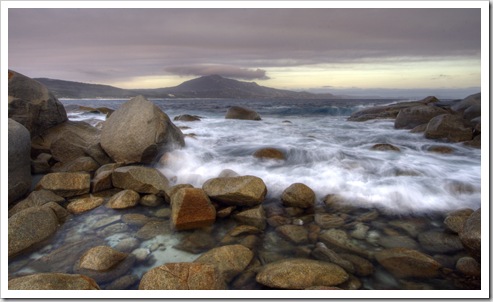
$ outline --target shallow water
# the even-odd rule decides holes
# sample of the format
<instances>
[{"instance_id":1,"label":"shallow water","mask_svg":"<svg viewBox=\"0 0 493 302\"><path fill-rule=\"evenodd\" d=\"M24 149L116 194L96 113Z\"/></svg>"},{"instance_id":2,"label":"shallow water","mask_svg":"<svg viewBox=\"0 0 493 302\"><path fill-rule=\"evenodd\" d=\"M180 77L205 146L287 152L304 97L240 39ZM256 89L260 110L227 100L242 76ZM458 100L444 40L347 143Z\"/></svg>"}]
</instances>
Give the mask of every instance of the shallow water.
<instances>
[{"instance_id":1,"label":"shallow water","mask_svg":"<svg viewBox=\"0 0 493 302\"><path fill-rule=\"evenodd\" d=\"M264 203L269 218L269 212L281 211L279 198L283 190L293 183L302 182L315 191L318 200L315 209L299 213L283 212L292 224L312 226L316 213L326 213L322 200L328 194L340 194L348 203L358 207L341 216L346 223L339 227L350 235L363 220L368 229L363 238L351 238L354 242L369 250L377 251L383 249L381 238L392 235L411 236L390 222L405 219L424 219L421 230L444 230L443 220L446 212L464 208L478 209L481 203L481 150L464 146L425 139L422 134L394 129L392 119L361 122L350 122L346 120L351 113L364 107L392 102L388 100L287 100L265 101L200 99L202 100L152 100L172 118L183 113L202 116L199 122L174 122L186 135L186 146L168 154L168 164L159 168L173 184L190 184L199 188L207 180L217 176L225 169L231 169L241 175L252 175L262 178L268 189L267 199ZM134 238L140 227L130 225L128 229L103 233L100 228L94 228L94 223L102 217L138 213L166 222L168 218L156 215L156 211L170 206L164 205L158 209L145 207L116 211L102 207L72 218L64 224L50 244L37 252L17 259L9 265L9 272L17 274L29 273L40 269L32 263L67 243L83 238L99 238L113 247L126 238ZM150 239L140 239L136 248L147 250L149 256L132 266L131 273L139 277L151 268L169 262L194 261L202 252L190 253L173 247L194 231L178 232L165 229L162 233ZM279 237L274 227L268 225L256 247L262 261L269 262L280 257L294 256L307 258L315 242L297 246ZM406 284L396 279L375 263L375 274L360 279L362 289L400 289L414 286L435 289L453 289L462 287L445 278ZM257 110L262 117L261 121L224 120L225 112L230 105L240 105ZM251 155L261 147L274 147L283 151L287 157L286 161L258 160ZM116 109L125 100L62 100L65 105L75 104L94 107L105 107ZM226 233L234 227L236 223L219 220L207 232L215 244L219 244ZM105 120L105 115L68 110L70 120L84 120L95 125ZM387 143L398 147L400 152L370 150L376 143ZM428 152L429 146L449 146L455 150L450 154ZM246 289L261 289L256 285L246 284ZM447 254L449 258L456 258L457 254ZM362 218L366 216L373 218L366 221ZM120 217L113 225L122 222ZM137 289L135 284L128 289Z\"/></svg>"}]
</instances>

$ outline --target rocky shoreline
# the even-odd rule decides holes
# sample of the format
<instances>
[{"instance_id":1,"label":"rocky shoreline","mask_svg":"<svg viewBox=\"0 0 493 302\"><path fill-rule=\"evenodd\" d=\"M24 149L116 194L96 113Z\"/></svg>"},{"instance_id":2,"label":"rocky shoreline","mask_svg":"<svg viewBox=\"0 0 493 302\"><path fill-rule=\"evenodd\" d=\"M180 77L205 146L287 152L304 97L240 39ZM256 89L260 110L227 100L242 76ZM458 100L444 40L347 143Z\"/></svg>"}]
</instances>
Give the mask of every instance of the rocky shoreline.
<instances>
[{"instance_id":1,"label":"rocky shoreline","mask_svg":"<svg viewBox=\"0 0 493 302\"><path fill-rule=\"evenodd\" d=\"M9 218L8 225L9 289L142 289L209 289L213 290L234 289L260 290L265 289L481 289L481 209L465 209L447 213L429 213L419 216L392 216L378 209L353 207L338 195L316 196L308 184L294 183L276 198L267 198L268 188L261 178L226 170L197 188L190 185L177 185L159 171L158 167L176 159L167 156L168 151L185 146L184 135L165 113L143 97L135 97L113 112L105 111L109 116L99 129L82 122L68 121L64 106L40 83L9 70ZM395 128L423 132L427 138L463 143L480 148L480 95L474 95L447 105L432 97L420 101L372 108L353 114L348 120L359 121L378 118L395 118ZM225 118L260 120L260 115L245 108L232 108ZM190 261L160 263L160 254L180 251L189 255ZM256 152L257 158L283 158L277 149ZM375 146L377 150L398 151L397 146ZM191 122L201 121L199 116L181 116ZM41 257L31 257L34 252L42 253ZM135 273L136 266L143 274Z\"/></svg>"}]
</instances>

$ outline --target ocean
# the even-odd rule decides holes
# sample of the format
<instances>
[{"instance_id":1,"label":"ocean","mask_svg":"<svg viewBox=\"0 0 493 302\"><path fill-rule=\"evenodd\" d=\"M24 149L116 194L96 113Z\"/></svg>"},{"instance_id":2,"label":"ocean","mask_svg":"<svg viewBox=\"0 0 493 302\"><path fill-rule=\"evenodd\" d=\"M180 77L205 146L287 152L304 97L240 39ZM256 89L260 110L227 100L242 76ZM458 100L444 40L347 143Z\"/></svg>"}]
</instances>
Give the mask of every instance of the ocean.
<instances>
[{"instance_id":1,"label":"ocean","mask_svg":"<svg viewBox=\"0 0 493 302\"><path fill-rule=\"evenodd\" d=\"M276 198L292 183L301 182L313 189L320 199L328 194L339 194L356 205L372 207L394 214L425 213L433 211L443 212L464 208L478 209L481 199L481 151L458 143L453 144L427 139L420 133L394 129L393 120L373 120L362 122L346 121L354 111L373 106L393 103L401 100L272 100L201 99L152 99L171 119L178 115L187 114L201 116L201 121L191 122L173 121L179 127L186 127L181 131L187 135L185 148L172 152L173 163L162 170L163 174L177 184L188 183L200 188L206 180L217 176L223 169L230 169L241 175L252 175L262 178L267 185L269 197ZM257 111L261 115L262 121L229 120L224 118L227 108L234 105L247 107ZM251 155L262 147L272 147L282 150L287 156L287 161L261 161ZM116 109L124 100L61 100L65 105L74 104L92 107L105 107ZM94 124L106 117L101 114L89 114L78 111L68 111L70 120L84 120ZM387 143L398 147L402 152L377 151L369 150L372 146L381 143ZM455 150L451 155L427 151L431 146L449 146Z\"/></svg>"}]
</instances>

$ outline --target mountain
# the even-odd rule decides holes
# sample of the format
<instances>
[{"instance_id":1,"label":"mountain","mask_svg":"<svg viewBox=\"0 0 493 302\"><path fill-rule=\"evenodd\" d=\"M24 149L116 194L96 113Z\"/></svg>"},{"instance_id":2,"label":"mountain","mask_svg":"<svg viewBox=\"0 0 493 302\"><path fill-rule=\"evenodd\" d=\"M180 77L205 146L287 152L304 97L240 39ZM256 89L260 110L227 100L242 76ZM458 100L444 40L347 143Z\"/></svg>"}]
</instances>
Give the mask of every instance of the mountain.
<instances>
[{"instance_id":1,"label":"mountain","mask_svg":"<svg viewBox=\"0 0 493 302\"><path fill-rule=\"evenodd\" d=\"M277 89L261 86L254 82L245 82L227 78L217 75L212 75L201 77L186 81L179 85L174 87L151 89L123 89L106 85L91 84L43 78L35 78L49 89L59 98L125 98L140 95L150 98L168 98L172 97L179 98L249 98L255 99L268 98L296 98L307 99L334 98L335 96L327 93L323 94L318 94Z\"/></svg>"}]
</instances>

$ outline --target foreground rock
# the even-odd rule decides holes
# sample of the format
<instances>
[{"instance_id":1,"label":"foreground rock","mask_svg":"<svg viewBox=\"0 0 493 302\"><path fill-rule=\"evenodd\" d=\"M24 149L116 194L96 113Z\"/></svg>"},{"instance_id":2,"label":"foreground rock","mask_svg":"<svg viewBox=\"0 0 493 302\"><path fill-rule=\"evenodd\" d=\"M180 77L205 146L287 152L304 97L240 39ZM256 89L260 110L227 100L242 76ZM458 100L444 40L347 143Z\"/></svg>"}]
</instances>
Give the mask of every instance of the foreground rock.
<instances>
[{"instance_id":1,"label":"foreground rock","mask_svg":"<svg viewBox=\"0 0 493 302\"><path fill-rule=\"evenodd\" d=\"M32 137L40 133L45 130L63 122L67 120L67 115L63 105L58 100L44 85L32 79L9 69L8 74L8 116L26 127Z\"/></svg>"},{"instance_id":2,"label":"foreground rock","mask_svg":"<svg viewBox=\"0 0 493 302\"><path fill-rule=\"evenodd\" d=\"M21 124L10 118L8 120L8 202L9 204L23 196L28 191L31 186L32 179L31 174L31 163L30 159L31 147L31 140L29 131Z\"/></svg>"},{"instance_id":3,"label":"foreground rock","mask_svg":"<svg viewBox=\"0 0 493 302\"><path fill-rule=\"evenodd\" d=\"M388 249L376 253L375 257L379 263L395 276L399 278L417 277L418 278L432 278L437 276L441 267L439 263L430 256L417 251L405 248L394 248Z\"/></svg>"},{"instance_id":4,"label":"foreground rock","mask_svg":"<svg viewBox=\"0 0 493 302\"><path fill-rule=\"evenodd\" d=\"M261 120L261 118L259 114L253 110L246 108L237 106L233 106L228 109L228 110L225 117L226 119L230 119L251 120Z\"/></svg>"},{"instance_id":5,"label":"foreground rock","mask_svg":"<svg viewBox=\"0 0 493 302\"><path fill-rule=\"evenodd\" d=\"M50 173L43 176L37 185L35 189L42 189L49 190L60 196L65 197L71 197L84 194L89 193L90 189L90 174L81 172L69 173L71 172L57 172L55 173Z\"/></svg>"},{"instance_id":6,"label":"foreground rock","mask_svg":"<svg viewBox=\"0 0 493 302\"><path fill-rule=\"evenodd\" d=\"M118 251L111 248L107 246L97 246L88 250L81 258L79 264L81 268L102 271L108 270L126 258L127 254Z\"/></svg>"},{"instance_id":7,"label":"foreground rock","mask_svg":"<svg viewBox=\"0 0 493 302\"><path fill-rule=\"evenodd\" d=\"M157 170L149 167L135 166L126 166L115 169L112 173L111 179L113 186L117 188L134 190L139 193L152 194L163 194L168 187L168 179Z\"/></svg>"},{"instance_id":8,"label":"foreground rock","mask_svg":"<svg viewBox=\"0 0 493 302\"><path fill-rule=\"evenodd\" d=\"M101 134L101 146L106 152L115 162L127 163L150 163L158 156L164 153L165 150L184 146L184 138L182 133L170 120L168 116L155 105L142 96L138 96L125 103L110 116L106 121L103 126Z\"/></svg>"},{"instance_id":9,"label":"foreground rock","mask_svg":"<svg viewBox=\"0 0 493 302\"><path fill-rule=\"evenodd\" d=\"M43 241L53 235L57 229L59 224L57 215L55 213L50 207L31 207L14 215L8 219L8 255L9 257L17 255L27 249Z\"/></svg>"},{"instance_id":10,"label":"foreground rock","mask_svg":"<svg viewBox=\"0 0 493 302\"><path fill-rule=\"evenodd\" d=\"M254 255L252 251L243 245L228 245L220 247L212 249L205 253L195 260L196 263L201 263L213 265L217 268L224 279L228 283L245 269L253 258Z\"/></svg>"},{"instance_id":11,"label":"foreground rock","mask_svg":"<svg viewBox=\"0 0 493 302\"><path fill-rule=\"evenodd\" d=\"M172 195L171 202L172 211L171 218L171 223L176 230L183 230L207 227L213 224L216 218L216 211L208 197L202 189L196 188L182 188Z\"/></svg>"},{"instance_id":12,"label":"foreground rock","mask_svg":"<svg viewBox=\"0 0 493 302\"><path fill-rule=\"evenodd\" d=\"M334 264L326 262L308 259L288 259L270 263L262 267L256 278L257 282L269 287L285 289L303 289L315 286L332 286L340 284L348 280L349 276L342 268Z\"/></svg>"},{"instance_id":13,"label":"foreground rock","mask_svg":"<svg viewBox=\"0 0 493 302\"><path fill-rule=\"evenodd\" d=\"M425 138L436 139L445 139L452 142L456 142L469 141L473 139L473 131L471 127L466 127L464 121L460 116L449 114L442 114L431 119L426 128L425 133Z\"/></svg>"},{"instance_id":14,"label":"foreground rock","mask_svg":"<svg viewBox=\"0 0 493 302\"><path fill-rule=\"evenodd\" d=\"M15 214L21 211L31 207L38 206L42 206L50 202L61 203L66 200L62 197L57 195L50 191L46 190L41 190L37 191L32 191L26 198L17 203L9 210L8 215L10 217Z\"/></svg>"},{"instance_id":15,"label":"foreground rock","mask_svg":"<svg viewBox=\"0 0 493 302\"><path fill-rule=\"evenodd\" d=\"M304 184L300 183L294 183L284 190L281 196L281 200L284 206L290 207L309 208L314 206L316 197L314 191L310 188Z\"/></svg>"},{"instance_id":16,"label":"foreground rock","mask_svg":"<svg viewBox=\"0 0 493 302\"><path fill-rule=\"evenodd\" d=\"M202 188L210 198L221 202L227 205L254 206L260 204L264 199L267 192L266 186L262 179L254 176L241 176L237 177L230 177L214 178L209 180L204 183Z\"/></svg>"},{"instance_id":17,"label":"foreground rock","mask_svg":"<svg viewBox=\"0 0 493 302\"><path fill-rule=\"evenodd\" d=\"M464 246L468 250L472 257L479 261L481 260L481 207L479 209L473 212L466 221L463 228L460 232L459 237Z\"/></svg>"},{"instance_id":18,"label":"foreground rock","mask_svg":"<svg viewBox=\"0 0 493 302\"><path fill-rule=\"evenodd\" d=\"M147 272L143 275L139 285L139 290L223 290L227 289L226 285L219 271L213 265L198 263L167 263L167 264L154 268Z\"/></svg>"},{"instance_id":19,"label":"foreground rock","mask_svg":"<svg viewBox=\"0 0 493 302\"><path fill-rule=\"evenodd\" d=\"M8 280L8 289L11 290L99 290L100 288L94 280L86 276L77 274L51 273L41 273L37 274L34 274Z\"/></svg>"}]
</instances>

